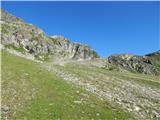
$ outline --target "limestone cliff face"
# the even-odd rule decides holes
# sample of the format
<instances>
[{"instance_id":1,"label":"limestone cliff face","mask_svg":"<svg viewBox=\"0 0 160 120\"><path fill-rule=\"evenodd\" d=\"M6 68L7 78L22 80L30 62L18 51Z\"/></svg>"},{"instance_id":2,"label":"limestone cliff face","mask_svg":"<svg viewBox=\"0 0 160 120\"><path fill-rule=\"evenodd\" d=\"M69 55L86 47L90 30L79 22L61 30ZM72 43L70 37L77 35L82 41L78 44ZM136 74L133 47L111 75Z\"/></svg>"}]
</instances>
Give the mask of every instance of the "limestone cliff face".
<instances>
[{"instance_id":1,"label":"limestone cliff face","mask_svg":"<svg viewBox=\"0 0 160 120\"><path fill-rule=\"evenodd\" d=\"M53 37L48 36L39 28L31 24L28 24L19 18L18 18L3 10L1 10L1 32L2 30L1 37L1 43L7 48L14 49L21 52L31 54L37 58L43 60L54 57L60 57L66 59L84 60L88 59L94 59L98 57L97 53L88 46L80 44L81 43L74 43L72 42L68 39L62 36L51 36Z\"/></svg>"}]
</instances>

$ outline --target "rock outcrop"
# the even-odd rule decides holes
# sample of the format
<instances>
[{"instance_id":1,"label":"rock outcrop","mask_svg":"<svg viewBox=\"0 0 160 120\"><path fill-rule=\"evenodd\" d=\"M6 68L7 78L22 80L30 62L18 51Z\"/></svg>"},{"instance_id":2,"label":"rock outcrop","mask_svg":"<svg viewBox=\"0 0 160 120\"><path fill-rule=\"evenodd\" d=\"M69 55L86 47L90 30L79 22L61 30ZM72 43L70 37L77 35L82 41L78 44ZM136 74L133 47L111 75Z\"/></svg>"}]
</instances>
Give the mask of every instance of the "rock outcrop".
<instances>
[{"instance_id":1,"label":"rock outcrop","mask_svg":"<svg viewBox=\"0 0 160 120\"><path fill-rule=\"evenodd\" d=\"M158 71L153 63L148 56L140 56L129 54L120 54L118 55L112 55L107 58L108 62L109 63L120 68L120 69L124 69L129 71L141 73L145 74L149 74L153 75L154 73L154 75L158 74Z\"/></svg>"},{"instance_id":2,"label":"rock outcrop","mask_svg":"<svg viewBox=\"0 0 160 120\"><path fill-rule=\"evenodd\" d=\"M51 36L51 38L53 41L57 41L55 42L59 44L57 45L60 45L63 51L63 53L67 54L69 58L76 59L74 60L81 59L93 59L99 57L97 53L88 46L87 45L83 45L79 43L74 43L65 38L66 37L60 36Z\"/></svg>"},{"instance_id":3,"label":"rock outcrop","mask_svg":"<svg viewBox=\"0 0 160 120\"><path fill-rule=\"evenodd\" d=\"M13 49L23 53L28 53L34 56L36 59L45 60L52 58L59 57L66 59L83 60L87 60L94 59L98 57L99 57L97 53L88 46L87 45L83 45L79 43L74 43L62 36L53 36L51 37L46 35L42 30L35 26L34 25L25 23L24 21L19 18L18 18L3 10L1 10L1 32L2 30L1 37L1 42L4 46L6 48Z\"/></svg>"}]
</instances>

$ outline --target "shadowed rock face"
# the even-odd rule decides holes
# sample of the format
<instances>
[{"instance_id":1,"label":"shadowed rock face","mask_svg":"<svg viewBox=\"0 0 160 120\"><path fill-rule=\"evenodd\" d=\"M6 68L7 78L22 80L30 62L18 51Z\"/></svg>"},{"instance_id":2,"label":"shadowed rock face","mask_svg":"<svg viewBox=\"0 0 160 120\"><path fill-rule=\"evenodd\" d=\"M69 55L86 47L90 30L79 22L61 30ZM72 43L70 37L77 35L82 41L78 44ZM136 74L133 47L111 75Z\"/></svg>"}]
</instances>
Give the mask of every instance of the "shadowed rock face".
<instances>
[{"instance_id":1,"label":"shadowed rock face","mask_svg":"<svg viewBox=\"0 0 160 120\"><path fill-rule=\"evenodd\" d=\"M156 68L153 64L149 57L145 56L140 56L128 54L122 54L118 55L112 55L108 57L108 62L119 67L127 70L141 73L146 74L157 74L158 72Z\"/></svg>"},{"instance_id":2,"label":"shadowed rock face","mask_svg":"<svg viewBox=\"0 0 160 120\"><path fill-rule=\"evenodd\" d=\"M159 51L155 52L145 55L146 56L152 61L152 63L160 69L160 49Z\"/></svg>"},{"instance_id":3,"label":"shadowed rock face","mask_svg":"<svg viewBox=\"0 0 160 120\"><path fill-rule=\"evenodd\" d=\"M52 56L56 57L60 57L66 59L84 60L86 59L88 60L93 59L99 57L95 51L93 50L88 46L77 43L74 43L62 36L53 36L51 37L46 35L42 30L31 24L28 24L26 23L22 20L14 16L3 10L1 10L1 15L2 15L1 19L2 35L1 40L2 38L2 43L5 47L14 49L13 48L22 52L31 54L37 58L42 60L46 58L52 57Z\"/></svg>"}]
</instances>

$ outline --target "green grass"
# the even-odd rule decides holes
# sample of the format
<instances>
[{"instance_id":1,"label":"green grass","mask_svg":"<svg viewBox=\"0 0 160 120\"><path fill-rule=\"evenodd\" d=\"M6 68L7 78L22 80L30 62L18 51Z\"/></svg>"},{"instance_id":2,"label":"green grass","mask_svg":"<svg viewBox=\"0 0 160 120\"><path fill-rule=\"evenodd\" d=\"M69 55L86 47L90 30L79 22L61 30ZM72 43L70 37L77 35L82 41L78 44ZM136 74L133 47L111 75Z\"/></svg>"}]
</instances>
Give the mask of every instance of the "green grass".
<instances>
[{"instance_id":1,"label":"green grass","mask_svg":"<svg viewBox=\"0 0 160 120\"><path fill-rule=\"evenodd\" d=\"M77 75L83 78L88 80L89 78L90 80L90 76L92 76L91 80L92 79L97 77L96 76L101 74L107 77L107 76L111 78L114 77L118 79L122 79L128 81L133 80L139 84L144 85L145 83L145 85L153 88L157 87L155 88L160 88L160 82L159 80L160 76L150 75L146 75L135 73L130 72L128 71L122 72L114 70L108 70L103 68L99 68L92 66L88 66L81 64L73 63L69 63L67 64L63 67L64 66L60 66L56 65L55 67L56 67L64 71L65 71L76 74ZM90 81L86 81L88 82Z\"/></svg>"},{"instance_id":2,"label":"green grass","mask_svg":"<svg viewBox=\"0 0 160 120\"><path fill-rule=\"evenodd\" d=\"M4 46L7 48L10 48L22 53L26 52L24 51L26 50L22 47L17 48L19 47L17 47L13 44L9 44Z\"/></svg>"},{"instance_id":3,"label":"green grass","mask_svg":"<svg viewBox=\"0 0 160 120\"><path fill-rule=\"evenodd\" d=\"M158 106L158 101L160 100L156 100L156 97L151 97L154 95L152 91L149 90L151 90L155 91L155 93L159 94L160 82L160 76L137 74L139 73L134 73L126 71L124 72L107 70L103 68L97 67L93 65L89 65L88 63L84 64L86 63L81 64L77 62L71 62L73 63L68 63L62 66L57 65L53 65L53 67L55 67L66 74L70 74L79 78L80 81L84 83L88 83L92 85L96 86L97 89L102 91L106 91L109 93L113 93L112 96L116 95L115 100L114 100L110 103L114 106L118 106L115 104L118 97L119 98L123 101L121 103L124 105L128 104L133 105L131 101L135 104L140 107L142 111L147 110L145 109L151 110L155 107L154 106L144 107L143 107L145 103L143 101L149 100L148 101L153 104L157 104L156 106ZM150 113L147 113L144 119L148 119L152 119ZM133 100L137 99L142 102L140 104L139 102ZM138 115L137 119L143 119L139 116ZM140 110L139 113L143 113ZM97 93L100 94L102 93ZM159 119L158 117L157 120Z\"/></svg>"},{"instance_id":4,"label":"green grass","mask_svg":"<svg viewBox=\"0 0 160 120\"><path fill-rule=\"evenodd\" d=\"M41 64L18 57L2 51L2 105L7 105L10 109L9 114L9 119L12 120L52 120L91 120L92 118L95 120L125 120L134 119L129 114L117 108L111 107L107 101L102 100L98 99L95 95L91 94L80 88L67 83L62 79L58 77L53 73L49 72L41 66ZM83 101L80 103L76 103L73 101Z\"/></svg>"}]
</instances>

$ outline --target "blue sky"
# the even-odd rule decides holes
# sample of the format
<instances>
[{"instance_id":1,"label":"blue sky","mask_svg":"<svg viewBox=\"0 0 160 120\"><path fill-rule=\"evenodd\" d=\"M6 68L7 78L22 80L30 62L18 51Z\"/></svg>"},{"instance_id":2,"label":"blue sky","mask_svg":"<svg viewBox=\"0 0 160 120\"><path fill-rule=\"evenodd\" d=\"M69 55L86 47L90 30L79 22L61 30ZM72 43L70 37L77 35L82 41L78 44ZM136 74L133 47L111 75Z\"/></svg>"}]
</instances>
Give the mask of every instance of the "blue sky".
<instances>
[{"instance_id":1,"label":"blue sky","mask_svg":"<svg viewBox=\"0 0 160 120\"><path fill-rule=\"evenodd\" d=\"M49 35L62 35L76 42L84 43L89 45L95 50L103 57L105 57L111 54L120 53L132 53L136 54L141 55L155 51L160 50L160 29L159 20L160 12L160 2L129 2L124 2L2 2L2 8L15 15L25 20L26 22L31 23L39 27L45 31Z\"/></svg>"}]
</instances>

